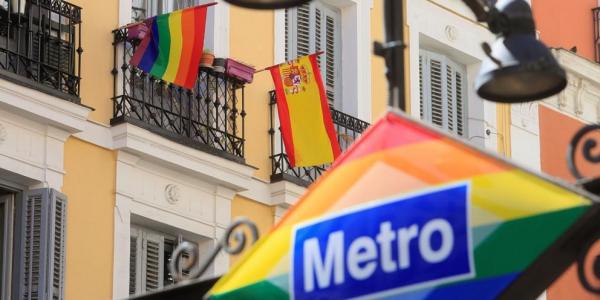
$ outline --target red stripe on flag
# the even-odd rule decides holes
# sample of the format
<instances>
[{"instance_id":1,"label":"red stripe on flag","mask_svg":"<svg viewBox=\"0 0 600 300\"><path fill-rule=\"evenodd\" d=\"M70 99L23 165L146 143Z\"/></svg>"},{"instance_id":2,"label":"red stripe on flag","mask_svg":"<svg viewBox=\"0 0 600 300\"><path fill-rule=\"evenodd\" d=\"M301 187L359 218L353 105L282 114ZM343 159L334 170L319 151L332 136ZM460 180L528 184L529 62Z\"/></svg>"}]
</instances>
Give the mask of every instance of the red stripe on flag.
<instances>
[{"instance_id":1,"label":"red stripe on flag","mask_svg":"<svg viewBox=\"0 0 600 300\"><path fill-rule=\"evenodd\" d=\"M186 86L189 70L189 68L194 66L191 63L191 59L194 46L194 37L196 33L194 9L192 7L187 9L183 10L181 19L182 39L181 57L180 58L179 67L175 78L174 83L180 86Z\"/></svg>"},{"instance_id":2,"label":"red stripe on flag","mask_svg":"<svg viewBox=\"0 0 600 300\"><path fill-rule=\"evenodd\" d=\"M319 88L320 100L324 125L330 141L332 153L333 153L334 160L341 154L341 150L339 145L331 116L326 94L319 66L318 66L316 54L311 54L309 58L312 65L313 72Z\"/></svg>"},{"instance_id":3,"label":"red stripe on flag","mask_svg":"<svg viewBox=\"0 0 600 300\"><path fill-rule=\"evenodd\" d=\"M203 6L199 7L194 7L194 19L195 29L194 44L190 61L190 65L185 83L185 87L189 89L193 88L193 87L196 82L198 74L199 65L203 50L205 33L206 22L207 6Z\"/></svg>"},{"instance_id":4,"label":"red stripe on flag","mask_svg":"<svg viewBox=\"0 0 600 300\"><path fill-rule=\"evenodd\" d=\"M290 115L281 75L280 69L278 66L270 69L273 79L275 87L276 94L277 108L280 122L281 134L283 138L284 144L289 161L292 168L294 168L296 164L296 161L290 119Z\"/></svg>"}]
</instances>

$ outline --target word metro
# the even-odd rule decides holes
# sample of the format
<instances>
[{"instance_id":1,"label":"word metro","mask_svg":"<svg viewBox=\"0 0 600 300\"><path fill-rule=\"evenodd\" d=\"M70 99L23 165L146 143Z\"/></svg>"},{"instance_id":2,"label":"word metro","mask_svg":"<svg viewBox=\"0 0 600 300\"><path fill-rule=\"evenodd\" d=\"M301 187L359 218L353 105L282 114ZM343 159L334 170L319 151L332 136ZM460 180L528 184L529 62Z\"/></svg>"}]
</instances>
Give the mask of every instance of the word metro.
<instances>
[{"instance_id":1,"label":"word metro","mask_svg":"<svg viewBox=\"0 0 600 300\"><path fill-rule=\"evenodd\" d=\"M309 223L300 225L294 230L292 269L293 299L336 299L362 297L374 297L378 295L393 295L429 285L440 284L472 277L473 273L469 223L469 186L464 183L382 202Z\"/></svg>"}]
</instances>

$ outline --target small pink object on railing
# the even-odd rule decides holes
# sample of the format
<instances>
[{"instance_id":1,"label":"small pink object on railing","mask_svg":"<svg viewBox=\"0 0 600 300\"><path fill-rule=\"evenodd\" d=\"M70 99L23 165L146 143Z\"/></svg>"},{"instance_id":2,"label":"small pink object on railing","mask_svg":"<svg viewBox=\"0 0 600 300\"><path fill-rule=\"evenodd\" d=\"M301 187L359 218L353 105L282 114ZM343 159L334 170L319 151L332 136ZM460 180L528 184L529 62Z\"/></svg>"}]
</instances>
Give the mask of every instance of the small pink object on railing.
<instances>
[{"instance_id":1,"label":"small pink object on railing","mask_svg":"<svg viewBox=\"0 0 600 300\"><path fill-rule=\"evenodd\" d=\"M252 66L228 58L226 62L226 74L235 78L245 83L250 83L253 81L253 77L256 69Z\"/></svg>"},{"instance_id":2,"label":"small pink object on railing","mask_svg":"<svg viewBox=\"0 0 600 300\"><path fill-rule=\"evenodd\" d=\"M148 26L145 22L141 22L132 25L128 27L127 35L127 39L130 40L141 40L145 37L149 30Z\"/></svg>"}]
</instances>

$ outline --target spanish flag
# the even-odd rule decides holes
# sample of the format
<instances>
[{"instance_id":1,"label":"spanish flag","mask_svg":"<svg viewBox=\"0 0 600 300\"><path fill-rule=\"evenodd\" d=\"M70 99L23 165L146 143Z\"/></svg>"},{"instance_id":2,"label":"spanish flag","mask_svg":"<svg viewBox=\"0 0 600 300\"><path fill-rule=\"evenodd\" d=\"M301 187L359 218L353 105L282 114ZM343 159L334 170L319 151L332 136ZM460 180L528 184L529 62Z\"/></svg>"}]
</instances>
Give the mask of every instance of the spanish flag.
<instances>
[{"instance_id":1,"label":"spanish flag","mask_svg":"<svg viewBox=\"0 0 600 300\"><path fill-rule=\"evenodd\" d=\"M198 75L199 64L203 49L207 11L207 7L216 4L212 3L205 5L193 7L154 17L145 21L151 33L145 35L129 63L152 75L165 81L190 89L194 86Z\"/></svg>"},{"instance_id":2,"label":"spanish flag","mask_svg":"<svg viewBox=\"0 0 600 300\"><path fill-rule=\"evenodd\" d=\"M317 61L317 54L312 54L292 61L269 68L273 78L276 90L277 104L282 136L291 167L314 166L332 162L338 157L341 151L336 136L319 67Z\"/></svg>"}]
</instances>

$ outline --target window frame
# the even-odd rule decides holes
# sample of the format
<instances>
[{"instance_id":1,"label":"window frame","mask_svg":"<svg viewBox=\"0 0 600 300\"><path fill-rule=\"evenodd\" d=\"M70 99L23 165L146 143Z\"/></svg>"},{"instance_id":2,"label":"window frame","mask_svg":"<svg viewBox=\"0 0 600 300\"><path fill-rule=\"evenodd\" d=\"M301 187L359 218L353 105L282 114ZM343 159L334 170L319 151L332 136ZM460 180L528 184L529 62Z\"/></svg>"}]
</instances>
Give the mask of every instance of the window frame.
<instances>
[{"instance_id":1,"label":"window frame","mask_svg":"<svg viewBox=\"0 0 600 300\"><path fill-rule=\"evenodd\" d=\"M469 128L468 123L468 92L467 88L468 80L468 76L466 67L445 54L425 49L419 49L419 79L420 83L419 92L420 115L421 119L437 127L455 134L461 137L468 137ZM433 109L431 83L431 65L429 62L433 59L441 63L442 105L442 125L435 124L433 121ZM449 66L454 74L459 73L461 77L460 93L462 96L460 102L462 110L459 116L458 107L459 105L456 79L456 75L452 79L452 95L449 96L448 80L447 76ZM452 113L453 124L450 130L449 118ZM458 127L459 122L462 122L462 132L459 132ZM452 112L448 107L450 102L452 102Z\"/></svg>"}]
</instances>

